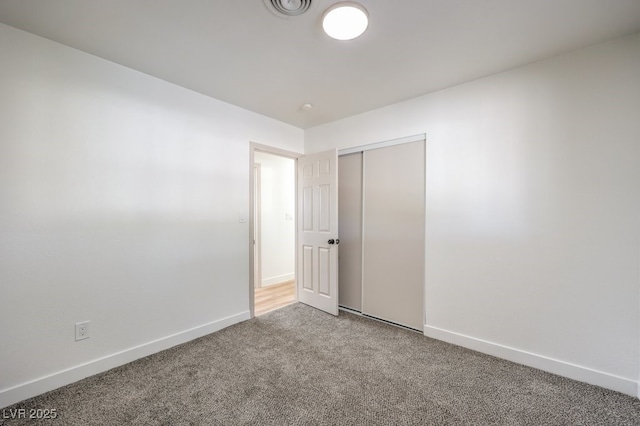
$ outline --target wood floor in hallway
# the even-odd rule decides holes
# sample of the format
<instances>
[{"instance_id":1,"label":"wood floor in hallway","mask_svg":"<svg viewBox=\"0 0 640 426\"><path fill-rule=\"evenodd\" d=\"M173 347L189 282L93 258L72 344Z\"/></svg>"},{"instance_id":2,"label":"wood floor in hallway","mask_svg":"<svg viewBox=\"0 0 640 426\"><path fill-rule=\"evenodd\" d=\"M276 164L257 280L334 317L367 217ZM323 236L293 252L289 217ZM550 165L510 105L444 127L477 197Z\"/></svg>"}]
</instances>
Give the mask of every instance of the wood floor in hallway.
<instances>
[{"instance_id":1,"label":"wood floor in hallway","mask_svg":"<svg viewBox=\"0 0 640 426\"><path fill-rule=\"evenodd\" d=\"M271 311L288 305L296 301L296 296L295 281L291 280L285 282L255 289L254 311L255 317Z\"/></svg>"}]
</instances>

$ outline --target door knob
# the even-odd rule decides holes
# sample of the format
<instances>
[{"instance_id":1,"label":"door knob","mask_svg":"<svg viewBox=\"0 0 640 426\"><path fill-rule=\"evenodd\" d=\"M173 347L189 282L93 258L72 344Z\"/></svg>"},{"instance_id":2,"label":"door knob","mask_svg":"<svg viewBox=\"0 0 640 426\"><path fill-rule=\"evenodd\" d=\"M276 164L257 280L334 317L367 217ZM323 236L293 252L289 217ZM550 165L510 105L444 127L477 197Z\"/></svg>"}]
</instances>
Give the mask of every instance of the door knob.
<instances>
[{"instance_id":1,"label":"door knob","mask_svg":"<svg viewBox=\"0 0 640 426\"><path fill-rule=\"evenodd\" d=\"M340 241L339 239L336 239L335 242L336 245L339 245Z\"/></svg>"},{"instance_id":2,"label":"door knob","mask_svg":"<svg viewBox=\"0 0 640 426\"><path fill-rule=\"evenodd\" d=\"M335 240L333 239L329 239L328 242L329 245L333 245L335 242Z\"/></svg>"}]
</instances>

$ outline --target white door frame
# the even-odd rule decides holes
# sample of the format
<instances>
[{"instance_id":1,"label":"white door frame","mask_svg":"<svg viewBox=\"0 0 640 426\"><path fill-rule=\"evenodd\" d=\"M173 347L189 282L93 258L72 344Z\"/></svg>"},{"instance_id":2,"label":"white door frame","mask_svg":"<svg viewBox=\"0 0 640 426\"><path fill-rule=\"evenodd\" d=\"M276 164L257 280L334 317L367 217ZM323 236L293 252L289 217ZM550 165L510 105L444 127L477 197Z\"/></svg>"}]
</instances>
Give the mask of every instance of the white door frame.
<instances>
[{"instance_id":1,"label":"white door frame","mask_svg":"<svg viewBox=\"0 0 640 426\"><path fill-rule=\"evenodd\" d=\"M250 156L249 163L250 177L249 181L250 185L250 191L249 198L250 202L249 223L249 286L250 316L252 319L255 315L254 302L255 296L254 285L255 281L254 262L254 245L255 233L254 226L255 220L254 202L255 190L254 186L255 179L254 174L255 152L258 151L270 154L293 159L296 164L294 168L296 189L298 180L297 171L297 159L303 156L304 154L294 152L252 142L250 142ZM298 241L298 216L296 213L295 218L295 224L296 248ZM297 283L297 251L296 249L295 270L295 278ZM295 201L297 207L297 193ZM296 302L297 300L297 290L296 292Z\"/></svg>"},{"instance_id":2,"label":"white door frame","mask_svg":"<svg viewBox=\"0 0 640 426\"><path fill-rule=\"evenodd\" d=\"M254 197L253 195L254 221L252 222L254 231L253 248L254 260L253 264L254 268L254 289L262 287L261 258L261 187L261 164L255 162L253 167L254 174L253 179Z\"/></svg>"}]
</instances>

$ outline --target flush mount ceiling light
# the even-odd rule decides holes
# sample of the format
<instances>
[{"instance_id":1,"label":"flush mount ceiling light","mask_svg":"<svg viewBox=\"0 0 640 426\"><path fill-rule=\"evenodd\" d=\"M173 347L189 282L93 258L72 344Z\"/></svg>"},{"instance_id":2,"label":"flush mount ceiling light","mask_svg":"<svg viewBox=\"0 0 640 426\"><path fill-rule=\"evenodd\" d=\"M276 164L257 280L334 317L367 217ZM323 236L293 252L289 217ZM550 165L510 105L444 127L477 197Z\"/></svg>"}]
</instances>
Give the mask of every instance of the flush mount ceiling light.
<instances>
[{"instance_id":1,"label":"flush mount ceiling light","mask_svg":"<svg viewBox=\"0 0 640 426\"><path fill-rule=\"evenodd\" d=\"M365 8L359 4L354 2L341 2L333 5L325 11L322 20L323 28L326 34L335 39L340 40L349 40L354 39L363 34L368 26L368 14Z\"/></svg>"}]
</instances>

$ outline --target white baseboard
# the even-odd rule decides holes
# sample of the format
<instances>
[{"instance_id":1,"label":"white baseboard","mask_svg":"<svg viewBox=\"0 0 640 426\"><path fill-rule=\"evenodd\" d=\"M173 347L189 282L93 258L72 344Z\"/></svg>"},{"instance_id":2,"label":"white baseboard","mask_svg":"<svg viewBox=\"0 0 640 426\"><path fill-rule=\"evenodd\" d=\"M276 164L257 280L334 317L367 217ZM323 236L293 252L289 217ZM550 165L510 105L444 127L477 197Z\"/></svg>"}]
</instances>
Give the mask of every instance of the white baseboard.
<instances>
[{"instance_id":1,"label":"white baseboard","mask_svg":"<svg viewBox=\"0 0 640 426\"><path fill-rule=\"evenodd\" d=\"M269 286L274 284L283 283L281 282L291 281L295 279L295 273L291 272L293 273L285 274L281 275L267 278L263 278L261 285L263 287Z\"/></svg>"},{"instance_id":2,"label":"white baseboard","mask_svg":"<svg viewBox=\"0 0 640 426\"><path fill-rule=\"evenodd\" d=\"M250 312L247 311L168 336L87 362L10 388L0 390L0 409L21 401L72 383L85 378L111 369L175 346L209 334L245 320L250 319Z\"/></svg>"},{"instance_id":3,"label":"white baseboard","mask_svg":"<svg viewBox=\"0 0 640 426\"><path fill-rule=\"evenodd\" d=\"M425 325L424 330L425 336L440 340L517 363L535 368L575 380L584 382L640 398L640 390L637 382L629 379L566 362L509 347L431 326Z\"/></svg>"}]
</instances>

